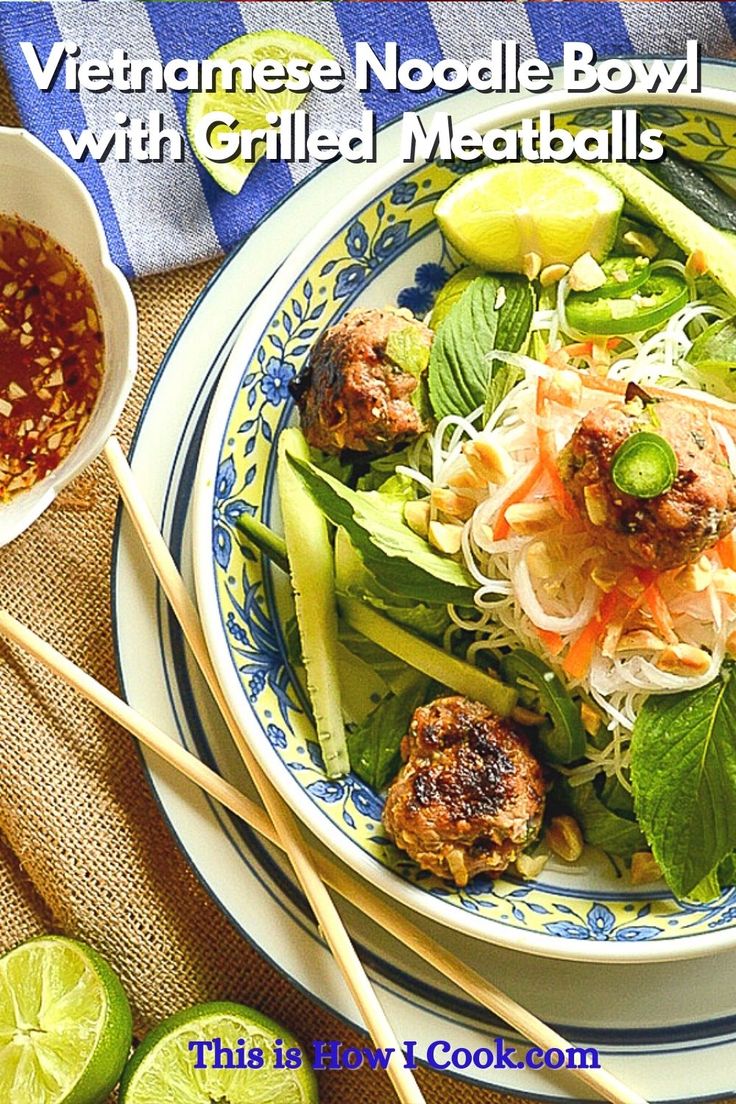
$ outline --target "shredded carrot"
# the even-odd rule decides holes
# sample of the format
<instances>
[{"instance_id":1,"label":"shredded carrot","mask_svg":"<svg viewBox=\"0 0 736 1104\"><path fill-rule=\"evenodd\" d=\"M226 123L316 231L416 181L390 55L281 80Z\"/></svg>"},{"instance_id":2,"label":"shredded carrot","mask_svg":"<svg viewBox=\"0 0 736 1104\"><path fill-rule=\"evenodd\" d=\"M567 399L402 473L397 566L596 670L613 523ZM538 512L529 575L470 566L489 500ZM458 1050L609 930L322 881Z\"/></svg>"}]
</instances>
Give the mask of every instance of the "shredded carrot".
<instances>
[{"instance_id":1,"label":"shredded carrot","mask_svg":"<svg viewBox=\"0 0 736 1104\"><path fill-rule=\"evenodd\" d=\"M567 517L575 516L576 512L575 504L560 476L557 466L553 432L540 426L537 433L540 462L551 483L553 494L563 515ZM546 397L546 381L540 378L537 383L535 410L538 417L544 417L548 412L548 401Z\"/></svg>"},{"instance_id":2,"label":"shredded carrot","mask_svg":"<svg viewBox=\"0 0 736 1104\"><path fill-rule=\"evenodd\" d=\"M609 592L602 596L598 609L571 646L562 665L563 669L570 677L581 679L587 674L591 664L596 645L610 624L618 618L625 619L635 600L617 585Z\"/></svg>"},{"instance_id":3,"label":"shredded carrot","mask_svg":"<svg viewBox=\"0 0 736 1104\"><path fill-rule=\"evenodd\" d=\"M542 465L538 459L532 466L524 479L508 497L504 500L499 509L493 529L494 540L502 540L508 535L510 528L505 516L507 510L511 505L524 500L533 488L542 473Z\"/></svg>"},{"instance_id":4,"label":"shredded carrot","mask_svg":"<svg viewBox=\"0 0 736 1104\"><path fill-rule=\"evenodd\" d=\"M552 631L542 629L535 626L535 630L539 638L551 656L558 656L564 647L564 640L560 634Z\"/></svg>"},{"instance_id":5,"label":"shredded carrot","mask_svg":"<svg viewBox=\"0 0 736 1104\"><path fill-rule=\"evenodd\" d=\"M721 539L714 547L717 552L724 567L736 570L736 544L734 541L734 534L732 533Z\"/></svg>"},{"instance_id":6,"label":"shredded carrot","mask_svg":"<svg viewBox=\"0 0 736 1104\"><path fill-rule=\"evenodd\" d=\"M646 587L642 596L642 604L646 605L653 617L656 625L662 637L669 643L676 643L679 639L675 631L672 617L656 581L652 581Z\"/></svg>"},{"instance_id":7,"label":"shredded carrot","mask_svg":"<svg viewBox=\"0 0 736 1104\"><path fill-rule=\"evenodd\" d=\"M562 351L571 357L588 357L592 355L593 347L593 340L574 343L563 346Z\"/></svg>"},{"instance_id":8,"label":"shredded carrot","mask_svg":"<svg viewBox=\"0 0 736 1104\"><path fill-rule=\"evenodd\" d=\"M581 631L579 635L570 648L562 664L563 669L568 676L579 679L583 678L587 673L591 664L596 644L604 624L597 613Z\"/></svg>"}]
</instances>

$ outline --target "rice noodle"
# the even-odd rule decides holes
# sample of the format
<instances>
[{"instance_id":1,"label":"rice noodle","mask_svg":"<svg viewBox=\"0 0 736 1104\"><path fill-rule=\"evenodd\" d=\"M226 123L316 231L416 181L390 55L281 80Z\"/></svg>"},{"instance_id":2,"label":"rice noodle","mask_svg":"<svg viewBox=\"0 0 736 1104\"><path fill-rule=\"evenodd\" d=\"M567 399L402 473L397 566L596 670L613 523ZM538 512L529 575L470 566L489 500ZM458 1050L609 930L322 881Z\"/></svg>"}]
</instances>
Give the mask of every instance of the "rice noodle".
<instances>
[{"instance_id":1,"label":"rice noodle","mask_svg":"<svg viewBox=\"0 0 736 1104\"><path fill-rule=\"evenodd\" d=\"M497 517L538 461L540 428L558 451L569 439L578 421L593 407L621 398L584 388L576 408L555 404L553 417L539 418L536 409L537 381L553 377L555 368L522 353L494 351L494 359L523 371L522 377L482 426L482 408L465 417L451 415L442 419L430 439L431 479L416 467L402 465L398 470L429 490L445 487L464 465L463 446L479 437L501 446L510 458L513 473L502 486L491 483L475 492L478 502L462 530L462 556L476 587L473 612L449 607L448 641L457 632L473 634L467 654L471 661L480 654L497 661L508 649L521 645L537 653L556 669L574 695L586 698L600 709L609 734L605 748L588 747L585 762L573 768L558 768L579 785L601 773L616 778L628 789L629 740L638 711L649 693L669 694L705 685L715 677L724 658L727 637L736 627L736 608L711 585L700 591L685 592L675 578L665 597L679 640L707 650L711 660L702 674L677 674L657 667L653 651L604 654L599 640L586 678L577 682L566 677L557 660L546 651L539 632L560 634L563 654L594 616L602 596L591 573L593 567L621 569L578 522L563 518L542 533L526 536L513 533L495 536ZM610 379L676 388L683 396L698 388L697 373L687 361L693 323L725 317L721 309L696 298L669 319L661 331L645 336L630 333L611 355ZM565 316L566 279L558 285L556 310L535 312L532 329L547 331L548 346L557 348L558 334L578 339ZM715 399L711 421L732 471L736 472L736 442L718 419ZM524 501L548 500L553 482L542 476ZM677 262L663 262L655 267L682 268ZM714 568L722 566L715 551L710 552Z\"/></svg>"}]
</instances>

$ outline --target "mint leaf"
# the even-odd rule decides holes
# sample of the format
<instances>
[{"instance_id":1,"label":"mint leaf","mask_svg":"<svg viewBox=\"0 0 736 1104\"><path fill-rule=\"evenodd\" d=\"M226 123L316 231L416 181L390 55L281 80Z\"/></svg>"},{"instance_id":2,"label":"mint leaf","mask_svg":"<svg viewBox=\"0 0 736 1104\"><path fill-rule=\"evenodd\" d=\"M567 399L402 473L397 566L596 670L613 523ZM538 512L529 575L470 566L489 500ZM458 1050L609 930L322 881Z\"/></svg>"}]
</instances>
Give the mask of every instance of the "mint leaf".
<instances>
[{"instance_id":1,"label":"mint leaf","mask_svg":"<svg viewBox=\"0 0 736 1104\"><path fill-rule=\"evenodd\" d=\"M402 739L407 732L414 712L426 699L431 682L422 675L415 677L404 691L389 696L357 727L348 736L348 746L351 768L364 781L376 791L383 789L397 773L401 765L400 747Z\"/></svg>"},{"instance_id":2,"label":"mint leaf","mask_svg":"<svg viewBox=\"0 0 736 1104\"><path fill-rule=\"evenodd\" d=\"M724 667L717 679L703 688L672 695L651 695L642 706L633 731L631 775L638 819L670 887L680 898L690 895L736 847L736 681L733 667Z\"/></svg>"},{"instance_id":3,"label":"mint leaf","mask_svg":"<svg viewBox=\"0 0 736 1104\"><path fill-rule=\"evenodd\" d=\"M430 354L430 345L422 330L417 325L409 324L405 328L389 333L386 343L385 354L391 361L405 372L414 376L418 379L428 366Z\"/></svg>"},{"instance_id":4,"label":"mint leaf","mask_svg":"<svg viewBox=\"0 0 736 1104\"><path fill-rule=\"evenodd\" d=\"M440 290L434 304L429 323L432 329L436 331L452 309L462 296L469 285L477 276L481 275L481 270L473 266L467 266L455 272Z\"/></svg>"},{"instance_id":5,"label":"mint leaf","mask_svg":"<svg viewBox=\"0 0 736 1104\"><path fill-rule=\"evenodd\" d=\"M428 542L411 531L403 519L403 501L374 491L366 492L354 491L307 461L288 453L289 462L312 499L333 524L344 528L364 564L380 584L399 598L414 599L431 605L453 603L472 606L474 589L471 578L462 564L434 551Z\"/></svg>"},{"instance_id":6,"label":"mint leaf","mask_svg":"<svg viewBox=\"0 0 736 1104\"><path fill-rule=\"evenodd\" d=\"M703 384L708 391L722 398L732 400L736 389L736 315L715 322L695 339L687 355L688 362L696 367Z\"/></svg>"},{"instance_id":7,"label":"mint leaf","mask_svg":"<svg viewBox=\"0 0 736 1104\"><path fill-rule=\"evenodd\" d=\"M502 399L518 377L518 371L512 380L508 368L488 356L495 350L518 351L527 339L534 303L530 282L521 276L483 274L475 278L452 305L438 330L430 355L428 378L431 405L437 419L449 414L466 415L485 403L491 385L497 375L505 381L497 390Z\"/></svg>"}]
</instances>

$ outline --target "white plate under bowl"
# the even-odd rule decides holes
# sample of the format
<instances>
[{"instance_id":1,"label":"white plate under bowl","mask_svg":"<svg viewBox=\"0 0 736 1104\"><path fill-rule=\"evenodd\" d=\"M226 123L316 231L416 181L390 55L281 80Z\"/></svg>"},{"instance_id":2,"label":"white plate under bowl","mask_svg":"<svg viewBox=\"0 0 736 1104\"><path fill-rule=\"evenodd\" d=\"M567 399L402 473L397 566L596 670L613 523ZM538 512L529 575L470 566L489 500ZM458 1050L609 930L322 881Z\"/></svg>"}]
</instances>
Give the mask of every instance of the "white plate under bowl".
<instances>
[{"instance_id":1,"label":"white plate under bowl","mask_svg":"<svg viewBox=\"0 0 736 1104\"><path fill-rule=\"evenodd\" d=\"M389 842L381 828L382 799L356 777L327 780L308 716L308 703L288 663L281 626L291 610L288 582L240 538L237 519L244 510L278 526L273 442L295 413L287 395L287 380L303 365L313 340L348 308L397 302L424 313L453 263L432 216L435 199L465 167L440 162L412 166L396 161L371 173L346 195L327 215L306 214L302 226L311 227L258 300L258 311L245 322L230 354L207 421L195 484L194 521L194 569L198 601L209 648L221 684L256 756L305 824L354 870L397 901L450 928L516 950L574 960L621 963L679 959L715 953L736 944L736 888L703 905L676 901L664 886L635 888L601 855L590 852L575 866L551 861L537 881L477 878L464 890L451 887L421 870ZM736 174L736 95L710 89L698 96L650 95L642 109L648 123L665 127L668 139L689 156L701 158L716 140L724 153L716 163L720 172ZM513 123L546 107L557 113L557 125L600 126L607 109L640 101L634 91L625 97L551 95L522 99L485 112L472 123L480 130ZM732 87L732 69L713 65L703 79ZM465 118L477 99L447 100L456 119Z\"/></svg>"},{"instance_id":2,"label":"white plate under bowl","mask_svg":"<svg viewBox=\"0 0 736 1104\"><path fill-rule=\"evenodd\" d=\"M736 1089L736 955L728 953L696 962L635 968L542 960L486 945L480 955L475 941L419 917L416 922L542 1017L559 1024L567 1036L584 1045L597 1045L606 1065L651 1101L709 1101ZM190 497L200 435L211 392L250 301L283 258L278 249L264 247L267 242L288 242L315 210L322 188L347 189L355 174L336 165L300 187L220 270L196 305L169 350L141 419L131 459L136 477L191 585ZM342 1018L355 1023L358 1015L287 870L260 839L148 752L144 760L156 796L176 838L206 887L244 935L298 986ZM244 771L205 688L187 660L186 651L127 519L122 520L116 537L113 575L114 619L121 683L130 702L234 783L248 790ZM457 991L354 910L345 907L345 915L400 1038L417 1040L422 1057L433 1040L443 1038L458 1046L480 1047L502 1030ZM475 1073L476 1081L486 1087L562 1102L579 1099L579 1089L561 1074L489 1070ZM396 137L395 128L381 136L384 153ZM249 313L260 311L257 298Z\"/></svg>"}]
</instances>

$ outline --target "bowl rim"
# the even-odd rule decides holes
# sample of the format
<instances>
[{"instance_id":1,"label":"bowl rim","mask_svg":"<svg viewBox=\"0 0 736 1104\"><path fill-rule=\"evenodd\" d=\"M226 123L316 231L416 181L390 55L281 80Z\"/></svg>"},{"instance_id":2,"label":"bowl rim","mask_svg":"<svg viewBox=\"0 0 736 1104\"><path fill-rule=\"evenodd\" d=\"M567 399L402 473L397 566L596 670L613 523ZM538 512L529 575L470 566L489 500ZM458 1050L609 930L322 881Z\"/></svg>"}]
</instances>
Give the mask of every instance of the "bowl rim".
<instances>
[{"instance_id":1,"label":"bowl rim","mask_svg":"<svg viewBox=\"0 0 736 1104\"><path fill-rule=\"evenodd\" d=\"M480 917L425 892L384 866L324 816L266 742L252 707L244 696L223 637L218 604L214 597L211 543L211 504L214 463L219 454L223 433L243 371L263 333L265 317L271 317L303 269L340 226L415 165L426 163L420 159L410 162L397 157L367 175L365 181L332 207L295 246L262 294L258 316L245 323L234 344L214 392L201 445L192 503L193 564L197 601L208 648L222 688L240 721L240 728L262 768L269 774L276 762L280 792L302 823L350 869L382 892L421 915L480 940L535 955L573 961L631 963L658 962L700 957L736 946L736 927L657 941L625 942L563 939L555 936L506 926L486 916ZM554 112L586 108L640 105L644 94L648 105L656 103L736 115L736 92L705 85L700 93L643 92L639 85L624 94L551 92L512 101L457 120L483 133L492 127L505 126L547 110Z\"/></svg>"},{"instance_id":2,"label":"bowl rim","mask_svg":"<svg viewBox=\"0 0 736 1104\"><path fill-rule=\"evenodd\" d=\"M113 262L105 230L92 195L77 173L27 128L0 126L0 141L11 140L28 147L41 162L46 161L55 176L55 186L65 187L75 193L84 210L92 231L93 249L101 280L108 281L118 296L114 325L121 332L125 350L121 361L108 415L96 428L93 437L89 432L92 426L88 426L58 469L50 473L26 492L11 500L7 505L19 503L13 523L3 529L3 505L0 505L0 546L10 543L30 527L53 502L60 492L98 457L114 431L131 390L137 371L137 309L130 285L120 268ZM99 303L104 332L110 328L110 312L105 316ZM46 228L38 222L40 230ZM20 508L27 502L27 509Z\"/></svg>"}]
</instances>

